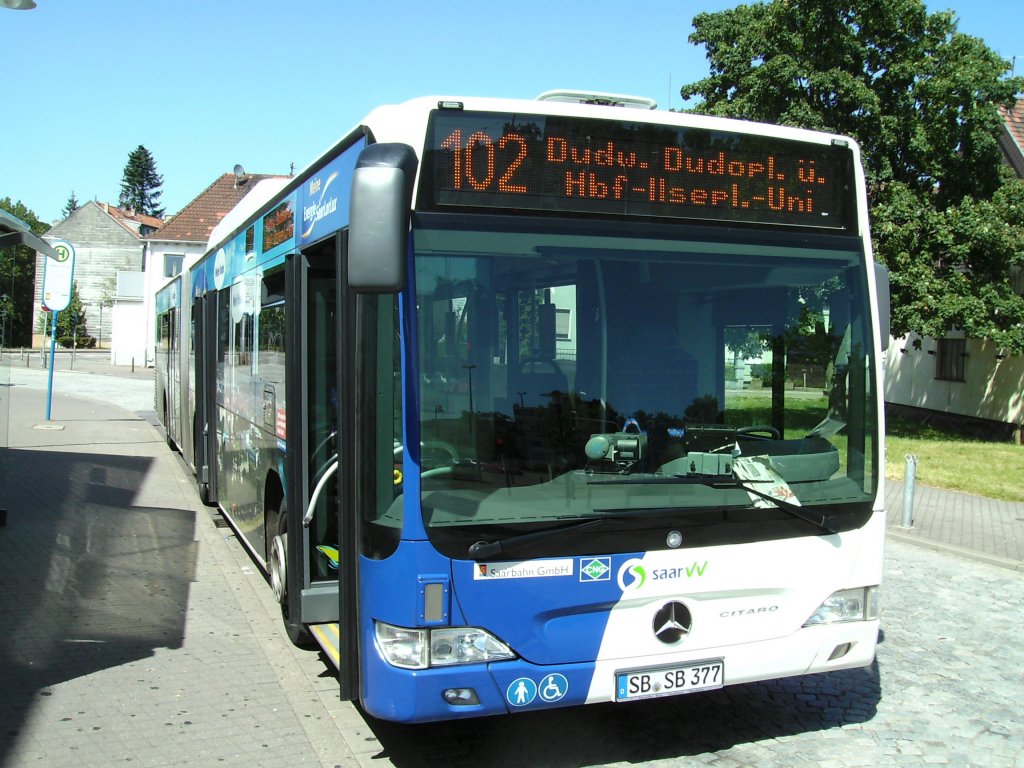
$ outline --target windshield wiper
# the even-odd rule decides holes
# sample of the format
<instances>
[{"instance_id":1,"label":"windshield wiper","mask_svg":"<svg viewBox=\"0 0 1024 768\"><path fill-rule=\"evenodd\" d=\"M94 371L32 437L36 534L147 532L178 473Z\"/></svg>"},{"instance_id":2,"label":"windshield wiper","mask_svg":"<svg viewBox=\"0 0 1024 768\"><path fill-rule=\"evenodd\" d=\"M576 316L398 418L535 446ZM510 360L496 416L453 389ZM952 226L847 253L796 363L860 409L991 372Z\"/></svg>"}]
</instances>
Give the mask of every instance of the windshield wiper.
<instances>
[{"instance_id":1,"label":"windshield wiper","mask_svg":"<svg viewBox=\"0 0 1024 768\"><path fill-rule=\"evenodd\" d=\"M814 512L808 508L770 495L759 490L752 483L759 481L744 481L728 475L691 475L676 474L672 475L628 475L588 480L589 484L694 484L719 489L741 489L752 495L770 502L793 516L810 523L828 533L837 533L839 529L834 517Z\"/></svg>"},{"instance_id":2,"label":"windshield wiper","mask_svg":"<svg viewBox=\"0 0 1024 768\"><path fill-rule=\"evenodd\" d=\"M505 548L512 548L517 545L526 544L566 532L575 531L611 521L632 521L650 517L670 515L680 513L687 515L709 511L711 508L669 506L661 507L596 508L592 511L599 517L574 521L568 524L548 527L528 533L511 536L491 542L477 542L470 546L469 551L470 557L477 560L490 558L504 553ZM710 523L691 523L691 525L706 525Z\"/></svg>"},{"instance_id":3,"label":"windshield wiper","mask_svg":"<svg viewBox=\"0 0 1024 768\"><path fill-rule=\"evenodd\" d=\"M754 487L755 481L745 481L726 475L677 475L622 475L590 480L590 484L693 484L719 489L738 489L770 502L778 508L831 534L839 532L839 526L832 516L816 513L811 509L770 495ZM480 541L471 545L468 550L469 558L476 560L488 559L504 554L507 549L541 540L567 532L581 530L612 520L618 520L642 516L654 512L662 514L667 511L662 508L651 509L619 510L599 510L608 513L601 517L552 526L527 533L510 536L490 542Z\"/></svg>"},{"instance_id":4,"label":"windshield wiper","mask_svg":"<svg viewBox=\"0 0 1024 768\"><path fill-rule=\"evenodd\" d=\"M526 544L554 536L565 532L579 530L605 522L606 518L596 518L580 521L575 521L566 525L556 525L527 533L510 536L490 542L479 541L469 546L468 553L470 558L476 560L488 559L503 554L507 548L522 544Z\"/></svg>"},{"instance_id":5,"label":"windshield wiper","mask_svg":"<svg viewBox=\"0 0 1024 768\"><path fill-rule=\"evenodd\" d=\"M752 495L768 501L797 518L804 520L816 526L827 533L837 533L840 529L832 516L814 512L806 507L767 494L752 486L749 481L744 481L737 479L732 479L720 484L713 482L706 483L709 487L718 488L739 488Z\"/></svg>"}]
</instances>

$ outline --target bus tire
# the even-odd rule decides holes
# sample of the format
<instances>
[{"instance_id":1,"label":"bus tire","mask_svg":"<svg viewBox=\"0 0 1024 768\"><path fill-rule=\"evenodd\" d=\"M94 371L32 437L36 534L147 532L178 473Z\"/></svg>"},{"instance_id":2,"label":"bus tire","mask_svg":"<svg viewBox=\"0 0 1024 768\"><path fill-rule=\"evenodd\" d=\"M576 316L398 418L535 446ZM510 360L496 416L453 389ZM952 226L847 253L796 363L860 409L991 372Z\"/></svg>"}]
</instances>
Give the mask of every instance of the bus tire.
<instances>
[{"instance_id":1,"label":"bus tire","mask_svg":"<svg viewBox=\"0 0 1024 768\"><path fill-rule=\"evenodd\" d=\"M268 568L271 587L275 598L281 607L282 619L290 641L298 647L309 647L314 645L312 636L304 624L291 618L292 598L289 591L288 564L287 508L286 501L282 499L276 517L276 524L268 527L268 533L275 531L268 543Z\"/></svg>"},{"instance_id":2,"label":"bus tire","mask_svg":"<svg viewBox=\"0 0 1024 768\"><path fill-rule=\"evenodd\" d=\"M198 441L202 438L202 433L199 427L198 416L193 412L192 427L192 462L195 468L195 474L197 478L197 484L202 502L207 505L211 506L215 503L210 492L210 486L209 482L203 482L199 480L201 469L199 462L199 458L201 454L205 457L205 449L200 451Z\"/></svg>"},{"instance_id":3,"label":"bus tire","mask_svg":"<svg viewBox=\"0 0 1024 768\"><path fill-rule=\"evenodd\" d=\"M163 406L162 410L163 416L162 421L165 431L165 441L168 447L173 451L177 451L177 447L175 442L170 435L169 424L169 413L167 397L164 394L163 401Z\"/></svg>"},{"instance_id":4,"label":"bus tire","mask_svg":"<svg viewBox=\"0 0 1024 768\"><path fill-rule=\"evenodd\" d=\"M269 545L268 567L272 591L276 601L287 611L287 548L286 531L282 531L272 536ZM279 522L279 531L281 526Z\"/></svg>"}]
</instances>

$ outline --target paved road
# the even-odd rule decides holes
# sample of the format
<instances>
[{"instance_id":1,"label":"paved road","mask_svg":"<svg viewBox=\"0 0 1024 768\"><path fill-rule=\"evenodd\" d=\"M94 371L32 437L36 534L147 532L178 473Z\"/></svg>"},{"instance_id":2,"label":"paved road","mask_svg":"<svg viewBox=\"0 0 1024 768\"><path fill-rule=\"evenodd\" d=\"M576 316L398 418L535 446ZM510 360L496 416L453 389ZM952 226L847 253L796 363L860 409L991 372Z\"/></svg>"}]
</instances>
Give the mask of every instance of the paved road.
<instances>
[{"instance_id":1,"label":"paved road","mask_svg":"<svg viewBox=\"0 0 1024 768\"><path fill-rule=\"evenodd\" d=\"M409 728L377 722L335 699L336 684L317 654L293 649L284 637L266 584L231 533L199 502L179 458L169 452L146 411L118 408L93 396L56 395L54 424L41 424L42 389L19 383L0 389L0 412L10 414L10 451L0 451L0 501L8 510L7 526L0 531L0 767L37 763L82 765L413 766L751 766L1024 766L1024 581L1014 569L890 539L887 548L883 604L884 635L875 665L868 669L729 688L718 692L626 705L609 705ZM91 391L86 378L79 378L76 393Z\"/></svg>"}]
</instances>

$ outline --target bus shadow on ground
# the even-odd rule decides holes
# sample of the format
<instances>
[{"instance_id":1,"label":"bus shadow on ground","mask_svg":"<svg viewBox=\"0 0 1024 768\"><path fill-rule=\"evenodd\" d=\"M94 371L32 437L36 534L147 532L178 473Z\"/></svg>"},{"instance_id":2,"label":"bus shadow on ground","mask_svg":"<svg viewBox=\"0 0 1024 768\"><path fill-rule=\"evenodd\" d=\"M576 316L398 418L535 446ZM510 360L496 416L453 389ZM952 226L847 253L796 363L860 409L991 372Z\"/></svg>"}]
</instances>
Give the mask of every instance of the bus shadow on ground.
<instances>
[{"instance_id":1,"label":"bus shadow on ground","mask_svg":"<svg viewBox=\"0 0 1024 768\"><path fill-rule=\"evenodd\" d=\"M387 723L364 716L382 745L382 752L375 756L401 768L442 765L451 768L481 766L585 766L655 761L727 751L738 746L833 729L872 720L881 697L881 682L877 661L867 668L735 686L716 691L625 704L607 704L515 714L510 716L408 726ZM821 759L829 757L829 747L822 742Z\"/></svg>"},{"instance_id":2,"label":"bus shadow on ground","mask_svg":"<svg viewBox=\"0 0 1024 768\"><path fill-rule=\"evenodd\" d=\"M4 502L8 511L6 525L0 529L0 686L4 701L0 708L0 766L40 696L50 696L52 686L153 655L156 648L181 648L189 593L196 571L197 546L193 511L132 506L153 462L153 458L37 450L0 450L0 468Z\"/></svg>"}]
</instances>

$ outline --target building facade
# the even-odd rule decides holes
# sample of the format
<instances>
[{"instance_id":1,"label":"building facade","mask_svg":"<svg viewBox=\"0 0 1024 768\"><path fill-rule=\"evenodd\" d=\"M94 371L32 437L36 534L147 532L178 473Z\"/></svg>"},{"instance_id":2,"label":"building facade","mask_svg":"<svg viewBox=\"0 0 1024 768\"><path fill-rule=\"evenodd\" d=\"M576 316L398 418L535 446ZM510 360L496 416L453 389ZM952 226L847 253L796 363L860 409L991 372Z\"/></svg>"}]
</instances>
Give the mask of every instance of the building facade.
<instances>
[{"instance_id":1,"label":"building facade","mask_svg":"<svg viewBox=\"0 0 1024 768\"><path fill-rule=\"evenodd\" d=\"M86 332L97 339L99 346L107 349L111 337L113 322L111 309L117 297L117 277L119 272L142 272L144 237L162 226L163 220L92 200L81 206L47 232L42 238L49 243L59 240L69 241L75 248L74 282L86 316ZM32 346L41 346L43 341L44 310L42 292L44 257L37 254L34 304L35 330Z\"/></svg>"}]
</instances>

